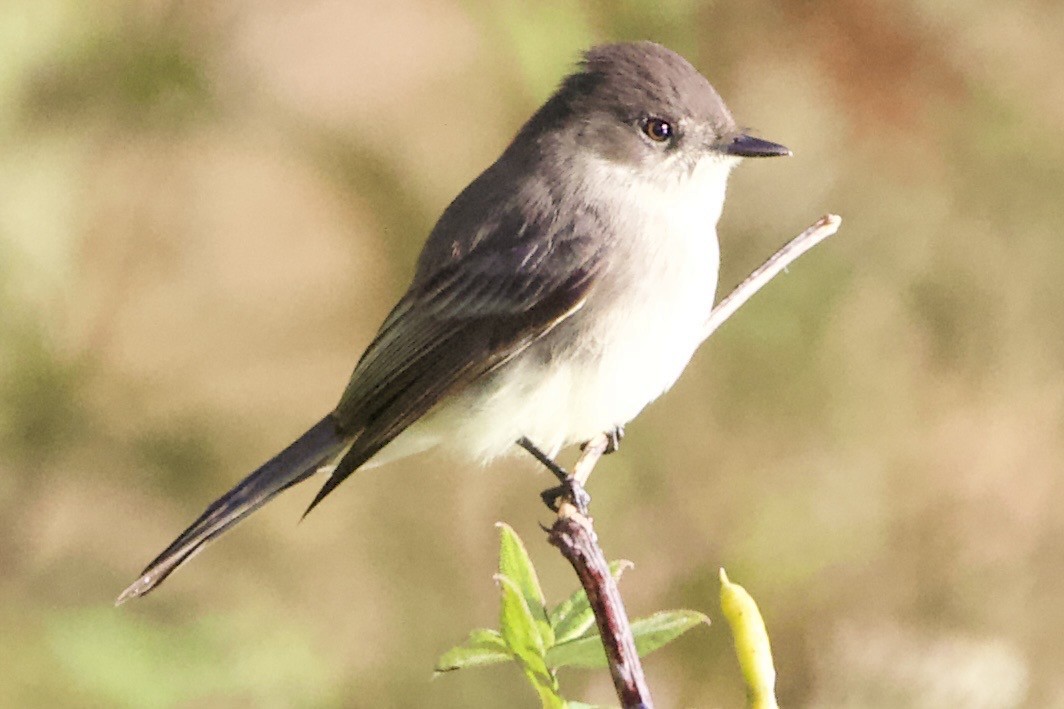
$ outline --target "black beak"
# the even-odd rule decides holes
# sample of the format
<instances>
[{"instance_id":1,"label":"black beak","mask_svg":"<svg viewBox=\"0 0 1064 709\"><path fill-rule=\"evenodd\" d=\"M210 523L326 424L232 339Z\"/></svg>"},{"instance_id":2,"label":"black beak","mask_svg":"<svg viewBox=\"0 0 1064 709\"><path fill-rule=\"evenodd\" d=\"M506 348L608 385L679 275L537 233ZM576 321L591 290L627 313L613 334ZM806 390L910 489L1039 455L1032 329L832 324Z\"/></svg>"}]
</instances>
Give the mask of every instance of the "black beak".
<instances>
[{"instance_id":1,"label":"black beak","mask_svg":"<svg viewBox=\"0 0 1064 709\"><path fill-rule=\"evenodd\" d=\"M719 149L727 154L739 157L760 157L791 156L791 151L785 146L744 134L737 134L728 141L727 139L720 144Z\"/></svg>"}]
</instances>

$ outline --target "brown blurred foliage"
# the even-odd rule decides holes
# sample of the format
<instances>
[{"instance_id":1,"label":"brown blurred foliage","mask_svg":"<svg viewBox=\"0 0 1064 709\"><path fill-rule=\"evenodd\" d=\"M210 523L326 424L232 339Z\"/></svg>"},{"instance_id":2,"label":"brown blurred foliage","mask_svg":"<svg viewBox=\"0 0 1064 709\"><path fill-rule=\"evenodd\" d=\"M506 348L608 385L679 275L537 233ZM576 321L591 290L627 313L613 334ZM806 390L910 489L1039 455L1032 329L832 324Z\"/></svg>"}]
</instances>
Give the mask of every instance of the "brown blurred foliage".
<instances>
[{"instance_id":1,"label":"brown blurred foliage","mask_svg":"<svg viewBox=\"0 0 1064 709\"><path fill-rule=\"evenodd\" d=\"M1064 5L1043 0L1011 2L637 2L630 0L435 3L281 2L244 3L18 0L0 5L0 425L0 706L534 706L517 670L488 670L428 681L436 655L494 617L495 520L511 522L530 545L550 597L561 598L576 586L562 561L537 539L545 475L521 458L480 471L432 454L353 478L321 510L295 524L313 489L296 489L208 551L148 599L114 610L111 599L205 505L333 405L355 360L405 283L422 239L447 201L494 158L583 47L602 40L652 38L685 53L716 84L741 122L795 149L796 157L738 169L721 229L727 286L825 210L844 215L843 231L766 289L705 346L677 387L631 426L621 454L605 461L591 483L597 526L607 553L637 563L622 585L632 614L683 606L715 613L716 569L722 565L757 597L773 638L784 706L1052 706L1064 704L1064 486L1064 341L1059 330L1064 312L1064 141ZM740 706L741 680L722 625L691 634L646 663L659 706ZM562 675L566 696L611 702L607 673Z\"/></svg>"}]
</instances>

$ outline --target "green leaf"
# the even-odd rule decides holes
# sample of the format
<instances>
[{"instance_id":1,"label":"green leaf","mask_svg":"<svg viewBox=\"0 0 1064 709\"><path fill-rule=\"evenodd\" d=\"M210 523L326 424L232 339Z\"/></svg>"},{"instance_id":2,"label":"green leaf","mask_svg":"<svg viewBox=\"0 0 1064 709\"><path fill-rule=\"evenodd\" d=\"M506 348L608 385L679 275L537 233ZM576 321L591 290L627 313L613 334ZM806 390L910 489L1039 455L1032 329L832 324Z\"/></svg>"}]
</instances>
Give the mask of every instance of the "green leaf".
<instances>
[{"instance_id":1,"label":"green leaf","mask_svg":"<svg viewBox=\"0 0 1064 709\"><path fill-rule=\"evenodd\" d=\"M500 531L499 574L507 578L517 587L533 617L544 646L549 647L555 643L554 633L548 620L545 605L545 599L536 573L526 549L516 532L508 525L502 522L495 524Z\"/></svg>"},{"instance_id":2,"label":"green leaf","mask_svg":"<svg viewBox=\"0 0 1064 709\"><path fill-rule=\"evenodd\" d=\"M559 693L556 687L553 689L545 687L537 686L537 691L539 695L543 709L567 709L570 705Z\"/></svg>"},{"instance_id":3,"label":"green leaf","mask_svg":"<svg viewBox=\"0 0 1064 709\"><path fill-rule=\"evenodd\" d=\"M643 657L668 644L692 628L702 624L710 626L710 619L704 614L697 611L683 609L659 612L645 618L638 619L632 623L632 629L639 656Z\"/></svg>"},{"instance_id":4,"label":"green leaf","mask_svg":"<svg viewBox=\"0 0 1064 709\"><path fill-rule=\"evenodd\" d=\"M502 597L500 612L500 620L501 636L512 655L518 660L526 674L538 688L542 686L557 688L556 681L545 662L545 649L542 638L524 597L515 583L505 576L496 574L495 578L499 585Z\"/></svg>"},{"instance_id":5,"label":"green leaf","mask_svg":"<svg viewBox=\"0 0 1064 709\"><path fill-rule=\"evenodd\" d=\"M696 611L685 610L659 612L645 618L638 619L631 624L637 650L640 657L644 657L674 640L688 630L702 623L709 624L708 617ZM548 651L546 659L548 665L553 668L568 666L591 668L602 668L607 666L607 661L598 632L592 632L572 641L557 644Z\"/></svg>"},{"instance_id":6,"label":"green leaf","mask_svg":"<svg viewBox=\"0 0 1064 709\"><path fill-rule=\"evenodd\" d=\"M559 644L573 640L585 634L593 625L595 621L586 593L583 589L579 589L568 598L550 611L548 618L555 637L555 644ZM609 563L611 575L615 581L619 580L624 571L635 566L628 560L618 560Z\"/></svg>"},{"instance_id":7,"label":"green leaf","mask_svg":"<svg viewBox=\"0 0 1064 709\"><path fill-rule=\"evenodd\" d=\"M540 631L521 591L515 582L500 574L494 577L499 584L502 595L500 618L501 636L509 650L518 662L540 697L542 708L547 709L565 709L565 700L561 697L556 677L548 668L545 661L545 648Z\"/></svg>"},{"instance_id":8,"label":"green leaf","mask_svg":"<svg viewBox=\"0 0 1064 709\"><path fill-rule=\"evenodd\" d=\"M721 605L723 613L732 631L736 654L747 686L748 706L752 709L776 709L778 705L774 692L776 676L766 627L755 601L743 587L730 581L722 567L719 572L721 584Z\"/></svg>"},{"instance_id":9,"label":"green leaf","mask_svg":"<svg viewBox=\"0 0 1064 709\"><path fill-rule=\"evenodd\" d=\"M491 665L509 661L514 659L501 635L498 631L487 629L475 629L470 634L466 642L449 650L439 657L434 672L438 674L471 667Z\"/></svg>"}]
</instances>

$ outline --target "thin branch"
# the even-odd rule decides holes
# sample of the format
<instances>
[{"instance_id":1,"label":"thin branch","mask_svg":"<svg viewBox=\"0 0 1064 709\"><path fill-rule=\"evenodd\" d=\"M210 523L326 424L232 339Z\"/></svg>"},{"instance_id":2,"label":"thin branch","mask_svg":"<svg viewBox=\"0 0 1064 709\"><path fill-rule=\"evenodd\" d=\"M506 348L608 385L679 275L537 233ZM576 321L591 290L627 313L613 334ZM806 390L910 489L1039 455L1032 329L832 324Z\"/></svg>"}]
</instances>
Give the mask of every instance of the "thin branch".
<instances>
[{"instance_id":1,"label":"thin branch","mask_svg":"<svg viewBox=\"0 0 1064 709\"><path fill-rule=\"evenodd\" d=\"M706 323L702 338L706 339L745 303L750 297L802 255L828 237L836 233L842 222L840 215L827 214L784 245L737 286L714 307Z\"/></svg>"},{"instance_id":2,"label":"thin branch","mask_svg":"<svg viewBox=\"0 0 1064 709\"><path fill-rule=\"evenodd\" d=\"M594 613L618 697L625 708L634 707L650 709L653 705L622 599L593 529L591 519L579 513L572 500L560 500L557 520L549 531L548 541L557 547L574 568L586 593ZM762 287L808 250L836 232L841 224L841 216L827 214L782 247L715 306L706 322L703 339L707 338ZM574 485L581 490L595 466L608 448L608 437L604 432L587 443L573 469Z\"/></svg>"},{"instance_id":3,"label":"thin branch","mask_svg":"<svg viewBox=\"0 0 1064 709\"><path fill-rule=\"evenodd\" d=\"M651 709L653 705L621 595L593 529L591 520L578 512L573 503L563 501L559 507L558 518L549 532L548 541L557 547L574 568L586 593L596 620L617 695L623 707ZM574 469L574 479L581 485L607 448L608 442L606 434L601 434L588 443Z\"/></svg>"},{"instance_id":4,"label":"thin branch","mask_svg":"<svg viewBox=\"0 0 1064 709\"><path fill-rule=\"evenodd\" d=\"M580 485L585 485L595 467L608 448L609 444L608 434L602 433L584 444L581 455L573 467L572 476Z\"/></svg>"}]
</instances>

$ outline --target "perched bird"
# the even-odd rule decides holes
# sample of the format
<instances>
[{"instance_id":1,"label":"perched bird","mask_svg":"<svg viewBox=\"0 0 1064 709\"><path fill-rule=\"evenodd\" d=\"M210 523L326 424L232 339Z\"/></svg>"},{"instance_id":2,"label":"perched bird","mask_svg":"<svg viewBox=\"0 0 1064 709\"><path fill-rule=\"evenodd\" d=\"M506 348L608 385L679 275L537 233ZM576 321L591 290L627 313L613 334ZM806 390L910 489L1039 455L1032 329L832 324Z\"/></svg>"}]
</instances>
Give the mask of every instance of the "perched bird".
<instances>
[{"instance_id":1,"label":"perched bird","mask_svg":"<svg viewBox=\"0 0 1064 709\"><path fill-rule=\"evenodd\" d=\"M361 357L335 410L215 502L144 570L117 602L148 593L205 545L284 490L322 471L329 476L308 511L356 470L442 445L481 462L522 447L551 461L562 448L620 428L675 383L699 344L716 292L719 258L716 225L722 211L728 174L741 158L789 155L786 147L743 134L712 85L683 58L658 44L641 42L604 45L589 50L577 68L521 129L505 152L450 203L427 239L410 286Z\"/></svg>"}]
</instances>

